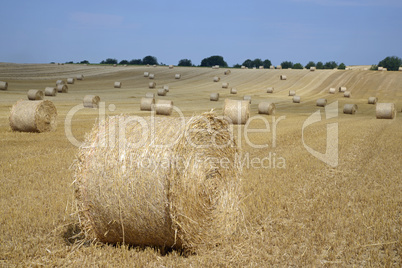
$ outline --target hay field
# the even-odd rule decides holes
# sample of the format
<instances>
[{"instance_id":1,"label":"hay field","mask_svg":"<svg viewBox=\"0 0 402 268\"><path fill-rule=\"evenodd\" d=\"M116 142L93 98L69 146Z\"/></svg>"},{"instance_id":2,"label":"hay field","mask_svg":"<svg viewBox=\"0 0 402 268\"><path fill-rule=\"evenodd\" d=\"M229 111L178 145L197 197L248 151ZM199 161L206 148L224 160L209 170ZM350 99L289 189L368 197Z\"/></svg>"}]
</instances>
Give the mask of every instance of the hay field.
<instances>
[{"instance_id":1,"label":"hay field","mask_svg":"<svg viewBox=\"0 0 402 268\"><path fill-rule=\"evenodd\" d=\"M126 67L36 64L12 64L0 63L0 81L8 81L8 90L0 92L0 266L125 266L158 267L314 266L335 267L401 267L402 237L401 233L402 183L402 72L380 72L359 70L270 70L232 69L230 75L223 75L225 69L174 67ZM172 100L186 117L213 109L221 116L225 97L242 99L244 95L252 95L251 116L256 115L259 101L272 101L276 103L276 120L283 116L276 126L276 135L273 135L273 116L263 115L270 123L271 133L249 133L248 140L257 145L269 144L267 148L261 149L249 145L243 134L244 126L235 127L244 157L242 210L245 223L240 234L213 250L185 256L175 251L164 254L150 247L144 248L110 245L80 243L73 237L77 230L77 217L73 213L72 165L78 150L67 138L65 132L65 119L69 111L83 100L85 94L98 95L105 104L107 115L127 114L148 116L150 112L140 111L140 101L146 92L155 92L164 85L170 85L167 96L158 98ZM55 84L56 80L78 75L83 74L85 78L70 85L68 93L44 98L53 101L58 111L58 126L56 132L30 133L11 132L8 119L11 106L18 100L27 98L26 94L29 89L44 89ZM338 123L339 150L338 167L331 167L310 154L303 145L302 130L304 121L317 110L321 111L322 121L312 124L304 129L304 143L315 150L325 154L326 144L327 124ZM89 132L99 116L97 109L81 109L73 116L71 130L78 142ZM378 120L375 116L375 106L366 104L369 96L377 96L380 102L394 102L398 111L395 120ZM325 109L315 105L318 98L326 98L329 104L338 101L338 117L325 120ZM352 93L352 98L344 98L342 93L328 94L329 87L346 86ZM345 103L358 104L358 112L354 115L343 114L342 110ZM148 89L149 79L143 76L145 70L155 74L156 89ZM301 98L301 104L294 104L288 94L293 89ZM230 96L229 89L221 88L223 81L237 89L238 94ZM220 93L219 102L210 102L209 95L216 92ZM265 128L261 120L252 120L250 127ZM266 94L266 87L275 87L274 94ZM265 159L264 167L251 159ZM121 88L112 87L117 80L123 83ZM287 75L287 81L278 79L281 74ZM213 76L220 76L220 82L214 83ZM176 72L181 74L181 79L175 79Z\"/></svg>"}]
</instances>

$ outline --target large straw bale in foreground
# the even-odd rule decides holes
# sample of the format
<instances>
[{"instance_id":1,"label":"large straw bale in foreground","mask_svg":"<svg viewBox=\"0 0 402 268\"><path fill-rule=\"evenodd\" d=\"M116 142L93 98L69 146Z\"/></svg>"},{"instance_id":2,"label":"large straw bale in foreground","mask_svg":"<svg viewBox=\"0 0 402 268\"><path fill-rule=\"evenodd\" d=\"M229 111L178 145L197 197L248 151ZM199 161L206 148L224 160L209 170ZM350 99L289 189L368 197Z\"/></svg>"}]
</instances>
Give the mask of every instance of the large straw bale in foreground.
<instances>
[{"instance_id":1,"label":"large straw bale in foreground","mask_svg":"<svg viewBox=\"0 0 402 268\"><path fill-rule=\"evenodd\" d=\"M3 81L0 81L0 90L7 90L8 88L8 83Z\"/></svg>"},{"instance_id":2,"label":"large straw bale in foreground","mask_svg":"<svg viewBox=\"0 0 402 268\"><path fill-rule=\"evenodd\" d=\"M225 99L223 110L223 115L229 119L230 119L231 123L236 124L246 124L246 123L250 116L250 101L246 100L239 100Z\"/></svg>"},{"instance_id":3,"label":"large straw bale in foreground","mask_svg":"<svg viewBox=\"0 0 402 268\"><path fill-rule=\"evenodd\" d=\"M270 102L260 102L258 106L258 113L260 114L264 114L271 115L275 114L276 108L275 104Z\"/></svg>"},{"instance_id":4,"label":"large straw bale in foreground","mask_svg":"<svg viewBox=\"0 0 402 268\"><path fill-rule=\"evenodd\" d=\"M212 112L189 118L171 117L142 118L125 116L112 117L93 128L84 145L79 149L78 160L75 166L75 194L79 220L88 239L93 239L106 243L123 243L133 245L144 245L182 249L192 252L215 247L233 234L239 222L239 199L241 179L240 171L235 161L237 152L236 145L227 122L218 118ZM110 138L109 125L125 122L125 139ZM225 159L225 166L215 164L213 159ZM191 165L186 165L186 161L191 161Z\"/></svg>"},{"instance_id":5,"label":"large straw bale in foreground","mask_svg":"<svg viewBox=\"0 0 402 268\"><path fill-rule=\"evenodd\" d=\"M43 91L34 89L30 89L27 94L28 100L43 100L44 96L44 95Z\"/></svg>"},{"instance_id":6,"label":"large straw bale in foreground","mask_svg":"<svg viewBox=\"0 0 402 268\"><path fill-rule=\"evenodd\" d=\"M56 108L52 102L47 100L31 101L20 100L12 107L9 119L10 126L12 130L16 131L27 132L45 132L52 131L56 130L57 123L56 120L57 116L57 112Z\"/></svg>"},{"instance_id":7,"label":"large straw bale in foreground","mask_svg":"<svg viewBox=\"0 0 402 268\"><path fill-rule=\"evenodd\" d=\"M376 118L379 119L393 119L396 115L396 111L394 103L377 103L376 106Z\"/></svg>"},{"instance_id":8,"label":"large straw bale in foreground","mask_svg":"<svg viewBox=\"0 0 402 268\"><path fill-rule=\"evenodd\" d=\"M87 108L99 108L100 97L95 95L86 95L83 100L83 106Z\"/></svg>"}]
</instances>

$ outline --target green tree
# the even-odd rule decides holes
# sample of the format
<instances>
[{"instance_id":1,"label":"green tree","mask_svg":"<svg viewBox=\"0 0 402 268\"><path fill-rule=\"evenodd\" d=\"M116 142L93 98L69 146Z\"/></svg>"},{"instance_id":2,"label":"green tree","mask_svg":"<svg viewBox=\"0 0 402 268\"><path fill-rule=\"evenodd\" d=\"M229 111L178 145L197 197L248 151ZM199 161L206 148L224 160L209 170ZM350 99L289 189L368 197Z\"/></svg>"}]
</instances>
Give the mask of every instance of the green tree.
<instances>
[{"instance_id":1,"label":"green tree","mask_svg":"<svg viewBox=\"0 0 402 268\"><path fill-rule=\"evenodd\" d=\"M344 63L340 63L342 64L339 64L338 69L341 70L345 70L346 68L345 64Z\"/></svg>"},{"instance_id":2,"label":"green tree","mask_svg":"<svg viewBox=\"0 0 402 268\"><path fill-rule=\"evenodd\" d=\"M381 67L387 68L388 71L398 71L399 68L402 64L402 59L398 57L394 56L390 56L392 57L387 57L378 63L378 66Z\"/></svg>"},{"instance_id":3,"label":"green tree","mask_svg":"<svg viewBox=\"0 0 402 268\"><path fill-rule=\"evenodd\" d=\"M89 64L89 61L88 60L84 60L79 63L81 64Z\"/></svg>"},{"instance_id":4,"label":"green tree","mask_svg":"<svg viewBox=\"0 0 402 268\"><path fill-rule=\"evenodd\" d=\"M331 62L326 62L324 65L324 69L334 69L338 67L337 63L334 61L329 61Z\"/></svg>"},{"instance_id":5,"label":"green tree","mask_svg":"<svg viewBox=\"0 0 402 268\"><path fill-rule=\"evenodd\" d=\"M293 63L290 61L285 61L281 63L282 69L286 69L291 68L293 67Z\"/></svg>"},{"instance_id":6,"label":"green tree","mask_svg":"<svg viewBox=\"0 0 402 268\"><path fill-rule=\"evenodd\" d=\"M124 65L128 64L130 63L126 60L123 60L119 62L119 64Z\"/></svg>"},{"instance_id":7,"label":"green tree","mask_svg":"<svg viewBox=\"0 0 402 268\"><path fill-rule=\"evenodd\" d=\"M269 69L272 64L270 60L267 59L263 61L263 64L264 68Z\"/></svg>"},{"instance_id":8,"label":"green tree","mask_svg":"<svg viewBox=\"0 0 402 268\"><path fill-rule=\"evenodd\" d=\"M240 64L237 64L233 65L233 68L241 68L241 65Z\"/></svg>"},{"instance_id":9,"label":"green tree","mask_svg":"<svg viewBox=\"0 0 402 268\"><path fill-rule=\"evenodd\" d=\"M324 64L323 63L319 61L318 63L317 61L316 68L317 69L324 69Z\"/></svg>"},{"instance_id":10,"label":"green tree","mask_svg":"<svg viewBox=\"0 0 402 268\"><path fill-rule=\"evenodd\" d=\"M242 65L243 66L247 67L248 68L252 68L253 66L253 61L249 59L248 59L244 61Z\"/></svg>"},{"instance_id":11,"label":"green tree","mask_svg":"<svg viewBox=\"0 0 402 268\"><path fill-rule=\"evenodd\" d=\"M224 60L222 56L214 55L216 56L211 56L207 58L205 58L201 61L201 65L199 66L206 67L211 67L217 65L221 66L222 67L226 67L228 66L226 62Z\"/></svg>"},{"instance_id":12,"label":"green tree","mask_svg":"<svg viewBox=\"0 0 402 268\"><path fill-rule=\"evenodd\" d=\"M259 66L263 66L263 61L261 59L257 58L253 60L253 64L252 68L253 67L259 68Z\"/></svg>"},{"instance_id":13,"label":"green tree","mask_svg":"<svg viewBox=\"0 0 402 268\"><path fill-rule=\"evenodd\" d=\"M116 64L118 63L117 59L110 58L106 58L108 59L102 61L100 64Z\"/></svg>"},{"instance_id":14,"label":"green tree","mask_svg":"<svg viewBox=\"0 0 402 268\"><path fill-rule=\"evenodd\" d=\"M300 63L296 63L293 65L293 69L303 69L303 65Z\"/></svg>"},{"instance_id":15,"label":"green tree","mask_svg":"<svg viewBox=\"0 0 402 268\"><path fill-rule=\"evenodd\" d=\"M158 62L156 57L148 55L149 56L145 56L142 61L142 64L147 65L147 64L152 65L158 65Z\"/></svg>"},{"instance_id":16,"label":"green tree","mask_svg":"<svg viewBox=\"0 0 402 268\"><path fill-rule=\"evenodd\" d=\"M192 66L192 63L190 59L181 59L178 64L178 66Z\"/></svg>"},{"instance_id":17,"label":"green tree","mask_svg":"<svg viewBox=\"0 0 402 268\"><path fill-rule=\"evenodd\" d=\"M142 65L143 64L141 59L133 59L128 63L131 65Z\"/></svg>"},{"instance_id":18,"label":"green tree","mask_svg":"<svg viewBox=\"0 0 402 268\"><path fill-rule=\"evenodd\" d=\"M310 69L310 67L316 67L316 65L313 61L309 61L307 65L305 67L306 69Z\"/></svg>"}]
</instances>

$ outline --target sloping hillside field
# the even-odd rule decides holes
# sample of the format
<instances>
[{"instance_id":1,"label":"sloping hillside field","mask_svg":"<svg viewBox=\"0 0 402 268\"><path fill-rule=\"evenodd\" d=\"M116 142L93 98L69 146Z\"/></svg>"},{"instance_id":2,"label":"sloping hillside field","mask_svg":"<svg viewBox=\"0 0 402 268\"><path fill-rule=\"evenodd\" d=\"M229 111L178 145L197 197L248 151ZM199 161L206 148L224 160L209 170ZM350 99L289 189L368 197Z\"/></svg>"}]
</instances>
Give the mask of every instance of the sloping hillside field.
<instances>
[{"instance_id":1,"label":"sloping hillside field","mask_svg":"<svg viewBox=\"0 0 402 268\"><path fill-rule=\"evenodd\" d=\"M0 90L0 266L110 266L119 267L130 266L161 267L272 266L401 267L402 263L402 160L402 72L389 72L358 70L295 70L231 69L230 74L224 74L225 69L191 67L101 66L90 65L16 64L0 63L0 81L8 82L8 90ZM247 125L234 125L232 131L238 147L237 161L241 170L239 185L240 216L234 233L215 246L189 253L185 251L154 247L94 242L83 239L74 194L74 174L80 145L97 122L116 115L147 117L153 115L159 118L189 117L212 111L218 116L222 116L225 98L242 100L245 95L251 96L250 117ZM57 110L56 131L39 133L12 131L9 121L11 107L20 99L27 100L27 90L54 87L59 79L65 80L82 74L85 78L68 85L68 92L43 97L53 103ZM172 100L175 107L171 116L155 115L150 111L140 111L141 98L148 92L155 93L165 85L170 86L166 96L156 96L156 100ZM394 103L397 111L394 119L376 119L376 105L368 104L368 97L377 97L379 103ZM82 103L85 95L95 95L100 97L99 109L83 108ZM276 103L275 115L258 114L258 104L263 101ZM356 104L359 110L354 114L343 114L344 104ZM289 90L294 90L301 99L301 103L293 103ZM343 86L352 94L348 99L337 90ZM327 99L327 107L315 106L318 98ZM219 101L210 101L210 93L220 93ZM119 200L114 203L118 208L131 205ZM153 80L143 76L145 71L155 75ZM157 84L153 89L148 88L150 80ZM107 167L112 162L106 161L98 164ZM121 88L114 88L114 82L121 82ZM268 87L274 87L274 93L266 93ZM237 88L237 94L230 94L230 88ZM329 94L330 88L336 88L336 94ZM119 218L130 217L120 211ZM229 83L228 88L222 88L222 83ZM286 75L286 80L281 80L279 75ZM181 74L180 79L175 79L175 74ZM221 79L214 83L215 75ZM103 190L99 187L100 197Z\"/></svg>"}]
</instances>

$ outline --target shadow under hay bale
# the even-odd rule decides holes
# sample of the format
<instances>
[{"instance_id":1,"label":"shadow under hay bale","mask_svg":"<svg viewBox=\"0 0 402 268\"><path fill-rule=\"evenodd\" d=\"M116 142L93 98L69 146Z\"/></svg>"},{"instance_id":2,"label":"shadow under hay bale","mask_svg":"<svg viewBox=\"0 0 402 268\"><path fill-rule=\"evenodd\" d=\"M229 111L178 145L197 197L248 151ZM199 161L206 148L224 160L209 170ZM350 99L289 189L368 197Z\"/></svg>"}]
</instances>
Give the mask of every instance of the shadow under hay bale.
<instances>
[{"instance_id":1,"label":"shadow under hay bale","mask_svg":"<svg viewBox=\"0 0 402 268\"><path fill-rule=\"evenodd\" d=\"M43 91L39 90L31 89L29 90L28 90L27 94L28 100L43 100L44 96L44 95Z\"/></svg>"},{"instance_id":2,"label":"shadow under hay bale","mask_svg":"<svg viewBox=\"0 0 402 268\"><path fill-rule=\"evenodd\" d=\"M10 126L13 131L30 132L47 132L56 130L57 122L56 120L57 116L57 112L56 108L52 102L47 100L34 101L30 101L20 100L12 107L9 119Z\"/></svg>"},{"instance_id":3,"label":"shadow under hay bale","mask_svg":"<svg viewBox=\"0 0 402 268\"><path fill-rule=\"evenodd\" d=\"M223 110L223 113L224 117L227 117L229 121L233 124L246 124L250 116L250 102L246 100L237 100L225 99Z\"/></svg>"},{"instance_id":4,"label":"shadow under hay bale","mask_svg":"<svg viewBox=\"0 0 402 268\"><path fill-rule=\"evenodd\" d=\"M212 113L207 113L184 120L176 117L164 118L160 117L131 120L129 116L113 117L95 126L84 144L79 150L79 157L75 167L75 178L74 183L79 221L87 239L95 239L100 242L113 244L120 243L131 245L165 247L194 252L213 248L222 243L233 234L239 222L240 171L235 159L237 152L236 143L231 134L229 124ZM125 140L110 138L109 124L126 121ZM224 159L229 160L227 167L218 166L211 168L211 159ZM183 160L198 159L197 165L184 165ZM156 163L167 162L156 168L152 165L140 164L152 161ZM115 141L107 146L103 146L105 141ZM132 146L140 141L144 141L138 147ZM97 163L108 163L101 166Z\"/></svg>"},{"instance_id":5,"label":"shadow under hay bale","mask_svg":"<svg viewBox=\"0 0 402 268\"><path fill-rule=\"evenodd\" d=\"M99 108L100 97L95 95L86 95L83 100L83 106L87 108Z\"/></svg>"},{"instance_id":6,"label":"shadow under hay bale","mask_svg":"<svg viewBox=\"0 0 402 268\"><path fill-rule=\"evenodd\" d=\"M345 104L343 109L343 113L346 114L355 114L357 111L358 110L358 106L355 104Z\"/></svg>"},{"instance_id":7,"label":"shadow under hay bale","mask_svg":"<svg viewBox=\"0 0 402 268\"><path fill-rule=\"evenodd\" d=\"M379 119L394 119L396 115L396 111L394 103L377 103L376 106L376 118Z\"/></svg>"},{"instance_id":8,"label":"shadow under hay bale","mask_svg":"<svg viewBox=\"0 0 402 268\"><path fill-rule=\"evenodd\" d=\"M261 114L274 115L276 111L276 107L274 103L266 102L260 102L258 106L258 113Z\"/></svg>"}]
</instances>

